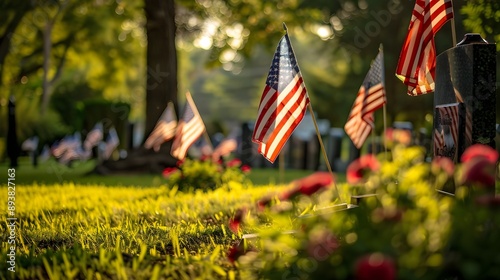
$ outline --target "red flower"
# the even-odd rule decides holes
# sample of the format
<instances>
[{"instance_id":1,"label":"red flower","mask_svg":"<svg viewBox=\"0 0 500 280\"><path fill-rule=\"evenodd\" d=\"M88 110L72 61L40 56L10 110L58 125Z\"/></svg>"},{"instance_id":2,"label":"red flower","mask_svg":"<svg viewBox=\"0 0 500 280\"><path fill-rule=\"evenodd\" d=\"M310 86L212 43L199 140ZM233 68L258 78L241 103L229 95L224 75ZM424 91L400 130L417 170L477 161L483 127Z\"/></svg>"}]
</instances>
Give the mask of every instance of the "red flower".
<instances>
[{"instance_id":1,"label":"red flower","mask_svg":"<svg viewBox=\"0 0 500 280\"><path fill-rule=\"evenodd\" d=\"M229 250L228 254L228 258L231 263L233 263L241 256L245 254L245 252L241 245L235 244Z\"/></svg>"},{"instance_id":2,"label":"red flower","mask_svg":"<svg viewBox=\"0 0 500 280\"><path fill-rule=\"evenodd\" d=\"M331 173L327 172L316 172L295 182L299 193L309 196L315 193L321 189L330 185L335 181Z\"/></svg>"},{"instance_id":3,"label":"red flower","mask_svg":"<svg viewBox=\"0 0 500 280\"><path fill-rule=\"evenodd\" d=\"M230 220L229 222L229 226L230 230L234 232L234 233L238 233L241 224L243 220L244 215L246 212L246 210L244 209L238 209L234 215Z\"/></svg>"},{"instance_id":4,"label":"red flower","mask_svg":"<svg viewBox=\"0 0 500 280\"><path fill-rule=\"evenodd\" d=\"M247 173L249 173L251 171L251 167L248 165L242 165L241 168L242 172Z\"/></svg>"},{"instance_id":5,"label":"red flower","mask_svg":"<svg viewBox=\"0 0 500 280\"><path fill-rule=\"evenodd\" d=\"M356 264L355 279L360 280L369 280L373 279L384 280L391 280L396 279L396 269L394 263L391 258L387 257L380 253L374 253L367 255L358 260Z\"/></svg>"},{"instance_id":6,"label":"red flower","mask_svg":"<svg viewBox=\"0 0 500 280\"><path fill-rule=\"evenodd\" d=\"M387 140L392 142L394 139L394 129L392 128L387 128L385 132L385 136Z\"/></svg>"},{"instance_id":7,"label":"red flower","mask_svg":"<svg viewBox=\"0 0 500 280\"><path fill-rule=\"evenodd\" d=\"M376 222L381 221L394 222L398 222L402 219L403 213L403 211L399 209L387 209L381 207L375 208L372 213L372 220Z\"/></svg>"},{"instance_id":8,"label":"red flower","mask_svg":"<svg viewBox=\"0 0 500 280\"><path fill-rule=\"evenodd\" d=\"M494 164L496 164L497 161L499 156L497 151L491 147L486 145L480 144L476 144L467 148L464 152L461 157L461 163L465 163L473 159L478 157L482 157L486 159L490 162Z\"/></svg>"},{"instance_id":9,"label":"red flower","mask_svg":"<svg viewBox=\"0 0 500 280\"><path fill-rule=\"evenodd\" d=\"M175 173L180 169L178 169L175 167L168 167L163 170L162 175L165 178L167 178L174 173Z\"/></svg>"},{"instance_id":10,"label":"red flower","mask_svg":"<svg viewBox=\"0 0 500 280\"><path fill-rule=\"evenodd\" d=\"M206 161L212 158L210 157L212 156L205 154L204 154L200 157L200 161Z\"/></svg>"},{"instance_id":11,"label":"red flower","mask_svg":"<svg viewBox=\"0 0 500 280\"><path fill-rule=\"evenodd\" d=\"M475 201L478 205L489 207L500 207L500 196L490 195L484 195L476 198Z\"/></svg>"},{"instance_id":12,"label":"red flower","mask_svg":"<svg viewBox=\"0 0 500 280\"><path fill-rule=\"evenodd\" d=\"M184 162L184 160L179 160L176 162L176 166L180 167Z\"/></svg>"},{"instance_id":13,"label":"red flower","mask_svg":"<svg viewBox=\"0 0 500 280\"><path fill-rule=\"evenodd\" d=\"M272 196L268 196L261 199L257 202L257 206L259 211L263 211L266 207L270 205L273 200L273 198Z\"/></svg>"},{"instance_id":14,"label":"red flower","mask_svg":"<svg viewBox=\"0 0 500 280\"><path fill-rule=\"evenodd\" d=\"M348 167L346 172L346 176L348 183L352 184L356 184L362 182L366 173L377 171L380 167L379 163L375 156L371 154L367 154L357 159L351 163Z\"/></svg>"},{"instance_id":15,"label":"red flower","mask_svg":"<svg viewBox=\"0 0 500 280\"><path fill-rule=\"evenodd\" d=\"M233 159L226 164L228 168L229 167L236 167L240 166L242 162L241 161L241 160L234 158L236 159Z\"/></svg>"},{"instance_id":16,"label":"red flower","mask_svg":"<svg viewBox=\"0 0 500 280\"><path fill-rule=\"evenodd\" d=\"M322 261L327 259L340 245L338 240L332 232L325 230L317 234L311 234L306 248L308 255L318 261Z\"/></svg>"},{"instance_id":17,"label":"red flower","mask_svg":"<svg viewBox=\"0 0 500 280\"><path fill-rule=\"evenodd\" d=\"M450 158L446 157L436 157L432 160L431 164L431 168L434 173L439 173L437 172L444 171L451 178L454 174L454 164L452 160Z\"/></svg>"},{"instance_id":18,"label":"red flower","mask_svg":"<svg viewBox=\"0 0 500 280\"><path fill-rule=\"evenodd\" d=\"M467 184L472 184L477 185L483 187L495 187L495 167L496 163L491 162L491 160L486 157L481 156L473 158L467 159L463 166L464 167L463 172L462 183Z\"/></svg>"}]
</instances>

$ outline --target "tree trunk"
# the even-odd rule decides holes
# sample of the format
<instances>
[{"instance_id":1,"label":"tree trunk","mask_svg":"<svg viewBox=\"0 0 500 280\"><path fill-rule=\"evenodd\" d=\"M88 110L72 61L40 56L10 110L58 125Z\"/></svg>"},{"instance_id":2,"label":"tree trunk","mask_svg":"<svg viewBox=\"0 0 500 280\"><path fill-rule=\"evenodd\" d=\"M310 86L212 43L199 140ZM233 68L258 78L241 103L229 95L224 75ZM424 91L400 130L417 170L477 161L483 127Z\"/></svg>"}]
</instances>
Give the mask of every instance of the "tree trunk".
<instances>
[{"instance_id":1,"label":"tree trunk","mask_svg":"<svg viewBox=\"0 0 500 280\"><path fill-rule=\"evenodd\" d=\"M177 56L175 42L175 33L176 33L174 0L145 0L145 14L147 19L146 28L148 43L147 47L146 112L146 117L144 141L154 128L157 121L166 107L169 101L173 102L177 113ZM99 174L122 173L160 173L166 166L174 166L177 160L170 155L170 148L172 141L163 144L160 151L156 152L151 149L146 149L142 146L130 152L127 158L116 161L106 161L97 165L94 172Z\"/></svg>"},{"instance_id":2,"label":"tree trunk","mask_svg":"<svg viewBox=\"0 0 500 280\"><path fill-rule=\"evenodd\" d=\"M147 50L147 70L146 99L146 108L145 139L154 128L158 119L166 107L168 102L172 101L177 111L177 56L175 42L176 25L175 24L175 13L174 0L145 0L145 12L147 20L146 29L148 41Z\"/></svg>"},{"instance_id":3,"label":"tree trunk","mask_svg":"<svg viewBox=\"0 0 500 280\"><path fill-rule=\"evenodd\" d=\"M43 33L43 74L42 91L42 95L41 114L44 115L47 109L49 103L51 91L51 84L49 80L48 74L50 69L50 63L52 44L51 38L53 26L54 25L52 21L48 21L45 26Z\"/></svg>"}]
</instances>

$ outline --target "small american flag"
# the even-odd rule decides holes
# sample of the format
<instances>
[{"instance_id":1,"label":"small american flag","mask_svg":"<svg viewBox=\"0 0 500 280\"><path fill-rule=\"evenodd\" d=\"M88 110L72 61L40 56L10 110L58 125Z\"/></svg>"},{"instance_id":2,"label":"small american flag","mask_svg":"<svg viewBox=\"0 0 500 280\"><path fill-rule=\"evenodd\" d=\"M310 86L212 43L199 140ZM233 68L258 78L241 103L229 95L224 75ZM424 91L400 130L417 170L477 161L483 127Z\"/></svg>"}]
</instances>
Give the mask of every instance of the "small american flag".
<instances>
[{"instance_id":1,"label":"small american flag","mask_svg":"<svg viewBox=\"0 0 500 280\"><path fill-rule=\"evenodd\" d=\"M113 127L111 127L108 132L108 136L105 143L103 157L106 160L110 158L112 154L118 146L120 142L116 129Z\"/></svg>"},{"instance_id":2,"label":"small american flag","mask_svg":"<svg viewBox=\"0 0 500 280\"><path fill-rule=\"evenodd\" d=\"M399 60L396 71L396 75L402 82L408 86L408 94L412 96L416 96L432 92L434 91L435 85L434 81L435 73L436 56L435 51L434 36L445 23L453 17L452 0L417 0L413 12L405 42L401 51Z\"/></svg>"},{"instance_id":3,"label":"small american flag","mask_svg":"<svg viewBox=\"0 0 500 280\"><path fill-rule=\"evenodd\" d=\"M384 86L384 61L382 49L381 49L378 54L366 76L361 86L347 121L344 127L346 133L351 139L354 144L359 150L369 135L374 125L374 111L382 107L386 102Z\"/></svg>"},{"instance_id":4,"label":"small american flag","mask_svg":"<svg viewBox=\"0 0 500 280\"><path fill-rule=\"evenodd\" d=\"M184 159L190 146L200 137L205 130L205 127L201 117L198 112L189 92L186 95L186 102L182 118L179 123L176 132L173 143L171 149L171 155L176 158L180 160Z\"/></svg>"},{"instance_id":5,"label":"small american flag","mask_svg":"<svg viewBox=\"0 0 500 280\"><path fill-rule=\"evenodd\" d=\"M438 125L442 130L443 135L444 139L444 146L448 148L458 147L459 116L459 103L453 103L455 104L441 105L436 106L436 111L437 109L439 115L438 118Z\"/></svg>"},{"instance_id":6,"label":"small american flag","mask_svg":"<svg viewBox=\"0 0 500 280\"><path fill-rule=\"evenodd\" d=\"M175 132L177 124L177 119L175 115L173 104L172 102L169 102L167 106L162 114L159 119L155 127L146 140L144 144L145 148L149 149L153 148L156 152L160 150L160 146L165 142L171 140L175 136Z\"/></svg>"},{"instance_id":7,"label":"small american flag","mask_svg":"<svg viewBox=\"0 0 500 280\"><path fill-rule=\"evenodd\" d=\"M298 65L287 33L285 34L280 41L276 50L274 56L268 75L265 88L260 101L257 118L252 137L252 141L259 144L259 152L268 160L273 163L286 143L292 133L302 120L309 102L306 88Z\"/></svg>"},{"instance_id":8,"label":"small american flag","mask_svg":"<svg viewBox=\"0 0 500 280\"><path fill-rule=\"evenodd\" d=\"M83 145L85 150L89 150L98 145L99 143L103 138L103 128L102 123L98 122L99 123L95 124L93 128L87 135Z\"/></svg>"},{"instance_id":9,"label":"small american flag","mask_svg":"<svg viewBox=\"0 0 500 280\"><path fill-rule=\"evenodd\" d=\"M233 131L216 147L212 155L213 160L216 161L220 159L222 157L229 155L233 152L237 150L238 146L238 139L239 132L237 129L233 129Z\"/></svg>"}]
</instances>

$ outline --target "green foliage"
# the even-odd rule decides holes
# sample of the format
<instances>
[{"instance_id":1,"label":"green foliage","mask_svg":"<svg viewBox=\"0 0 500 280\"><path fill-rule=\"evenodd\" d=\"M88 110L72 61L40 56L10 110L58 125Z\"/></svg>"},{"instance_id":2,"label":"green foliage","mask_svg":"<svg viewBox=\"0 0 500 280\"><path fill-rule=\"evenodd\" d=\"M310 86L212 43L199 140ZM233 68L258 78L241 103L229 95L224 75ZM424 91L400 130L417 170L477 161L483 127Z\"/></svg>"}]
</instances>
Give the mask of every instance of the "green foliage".
<instances>
[{"instance_id":1,"label":"green foliage","mask_svg":"<svg viewBox=\"0 0 500 280\"><path fill-rule=\"evenodd\" d=\"M217 189L222 187L229 190L233 190L237 191L243 187L247 187L251 184L244 173L240 168L241 161L237 160L233 161L229 165L221 162L214 162L210 160L197 160L187 159L184 161L180 162L178 168L168 168L164 171L164 175L167 179L168 185L177 187L181 191L191 191L195 190L208 191ZM240 162L235 164L236 161Z\"/></svg>"},{"instance_id":2,"label":"green foliage","mask_svg":"<svg viewBox=\"0 0 500 280\"><path fill-rule=\"evenodd\" d=\"M58 112L65 124L73 128L77 131L81 131L83 128L83 124L85 115L83 113L84 100L89 99L102 97L102 93L95 91L89 86L87 82L76 79L73 75L72 79L66 78L59 82L53 93L51 100L51 107L57 112ZM72 106L68 106L68 104L73 104ZM77 76L77 73L72 74Z\"/></svg>"},{"instance_id":3,"label":"green foliage","mask_svg":"<svg viewBox=\"0 0 500 280\"><path fill-rule=\"evenodd\" d=\"M495 43L500 41L500 34L498 34L498 27L500 24L500 4L498 1L477 0L467 1L460 11L466 18L462 21L467 31L475 33L480 33L485 39L491 43ZM497 51L500 51L500 45L497 44Z\"/></svg>"},{"instance_id":4,"label":"green foliage","mask_svg":"<svg viewBox=\"0 0 500 280\"><path fill-rule=\"evenodd\" d=\"M16 111L17 137L21 144L26 139L36 135L39 136L40 144L49 143L69 133L73 132L71 128L67 126L65 122L63 122L59 114L52 110L47 111L42 117L38 109L39 105L39 100L35 94L26 94L25 98L16 99Z\"/></svg>"},{"instance_id":5,"label":"green foliage","mask_svg":"<svg viewBox=\"0 0 500 280\"><path fill-rule=\"evenodd\" d=\"M103 125L104 131L106 134L111 127L115 128L120 139L125 139L125 131L131 108L129 103L117 101L111 101L103 99L89 99L84 101L83 102L83 117L84 115L83 128L86 131L90 131L97 122L101 122ZM120 147L124 145L123 140L120 145Z\"/></svg>"},{"instance_id":6,"label":"green foliage","mask_svg":"<svg viewBox=\"0 0 500 280\"><path fill-rule=\"evenodd\" d=\"M464 168L460 165L455 166L455 178L446 172L446 168L425 162L425 154L421 148L414 147L408 148L396 147L393 151L391 160L381 162L380 170L365 175L362 184L341 186L343 201L350 201L349 196L355 191L362 194L374 194L361 200L357 207L334 211L336 203L333 199L335 193L332 189L310 196L300 195L288 200L279 194L263 213L253 209L243 222L243 232L248 227L260 233L257 240L248 240L247 253L237 260L248 279L320 279L363 279L360 274L378 275L383 279L494 279L500 272L500 260L493 249L500 244L500 218L498 214L498 197L493 197L494 189L486 189L479 185L463 183ZM449 179L456 184L455 198L437 192ZM379 260L369 264L360 265L367 256L375 256ZM383 275L374 274L384 259ZM379 160L383 160L386 156L380 155ZM292 235L286 232L294 229ZM445 180L438 179L444 176Z\"/></svg>"}]
</instances>

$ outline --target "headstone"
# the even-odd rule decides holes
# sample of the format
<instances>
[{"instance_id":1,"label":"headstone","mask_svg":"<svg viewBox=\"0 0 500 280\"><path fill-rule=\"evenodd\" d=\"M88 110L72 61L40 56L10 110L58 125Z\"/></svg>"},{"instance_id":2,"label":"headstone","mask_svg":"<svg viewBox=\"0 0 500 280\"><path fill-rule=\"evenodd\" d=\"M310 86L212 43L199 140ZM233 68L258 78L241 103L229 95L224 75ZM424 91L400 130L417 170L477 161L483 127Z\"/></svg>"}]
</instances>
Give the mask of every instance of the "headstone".
<instances>
[{"instance_id":1,"label":"headstone","mask_svg":"<svg viewBox=\"0 0 500 280\"><path fill-rule=\"evenodd\" d=\"M132 122L127 122L127 150L130 151L134 149L134 130L135 124Z\"/></svg>"},{"instance_id":2,"label":"headstone","mask_svg":"<svg viewBox=\"0 0 500 280\"><path fill-rule=\"evenodd\" d=\"M361 151L360 153L360 149L357 148L352 141L353 140L349 140L349 155L348 164L349 164L360 157Z\"/></svg>"},{"instance_id":3,"label":"headstone","mask_svg":"<svg viewBox=\"0 0 500 280\"><path fill-rule=\"evenodd\" d=\"M330 138L329 136L328 149L328 156L332 167L332 171L339 172L345 172L346 164L341 160L342 142L345 134L344 129L340 128L331 128L329 132Z\"/></svg>"},{"instance_id":4,"label":"headstone","mask_svg":"<svg viewBox=\"0 0 500 280\"><path fill-rule=\"evenodd\" d=\"M252 138L253 124L248 122L244 122L242 125L242 131L241 152L240 150L242 164L251 166L252 167L256 167L253 163L254 155L253 150L253 146L251 138Z\"/></svg>"},{"instance_id":5,"label":"headstone","mask_svg":"<svg viewBox=\"0 0 500 280\"><path fill-rule=\"evenodd\" d=\"M434 97L434 156L446 156L458 162L464 150L471 145L478 143L488 145L495 148L496 98L495 94L496 88L496 45L487 43L479 34L466 34L464 40L452 48L438 55L436 62L436 85Z\"/></svg>"}]
</instances>

